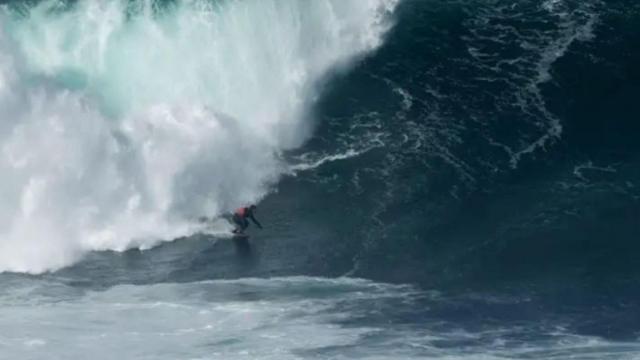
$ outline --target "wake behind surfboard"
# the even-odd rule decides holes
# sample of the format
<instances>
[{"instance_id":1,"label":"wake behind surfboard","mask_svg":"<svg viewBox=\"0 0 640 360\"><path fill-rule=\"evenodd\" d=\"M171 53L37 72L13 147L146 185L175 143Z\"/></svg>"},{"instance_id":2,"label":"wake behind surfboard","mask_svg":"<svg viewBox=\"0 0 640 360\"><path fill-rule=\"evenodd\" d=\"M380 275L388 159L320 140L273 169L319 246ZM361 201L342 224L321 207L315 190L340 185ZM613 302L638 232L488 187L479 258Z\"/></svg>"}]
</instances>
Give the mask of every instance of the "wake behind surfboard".
<instances>
[{"instance_id":1,"label":"wake behind surfboard","mask_svg":"<svg viewBox=\"0 0 640 360\"><path fill-rule=\"evenodd\" d=\"M233 238L236 239L248 239L249 237L249 235L245 233L240 233L234 232L232 231L231 233Z\"/></svg>"}]
</instances>

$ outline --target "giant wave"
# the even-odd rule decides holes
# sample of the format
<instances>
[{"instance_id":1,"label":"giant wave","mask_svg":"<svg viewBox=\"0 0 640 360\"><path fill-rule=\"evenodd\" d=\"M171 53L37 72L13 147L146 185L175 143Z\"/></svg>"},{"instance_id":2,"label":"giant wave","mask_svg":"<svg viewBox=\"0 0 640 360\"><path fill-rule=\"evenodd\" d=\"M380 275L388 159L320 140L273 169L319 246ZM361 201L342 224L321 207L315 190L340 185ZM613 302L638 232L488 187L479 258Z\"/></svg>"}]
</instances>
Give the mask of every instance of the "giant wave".
<instances>
[{"instance_id":1,"label":"giant wave","mask_svg":"<svg viewBox=\"0 0 640 360\"><path fill-rule=\"evenodd\" d=\"M0 142L0 170L2 175L0 271L41 272L70 264L89 250L149 247L161 239L171 239L200 230L194 219L201 215L215 216L239 204L260 199L285 169L279 157L282 151L300 145L309 134L313 124L308 111L324 78L380 45L397 1L315 1L311 2L259 1L181 1L165 3L150 1L91 1L63 3L48 0L31 7L4 5L0 17Z\"/></svg>"}]
</instances>

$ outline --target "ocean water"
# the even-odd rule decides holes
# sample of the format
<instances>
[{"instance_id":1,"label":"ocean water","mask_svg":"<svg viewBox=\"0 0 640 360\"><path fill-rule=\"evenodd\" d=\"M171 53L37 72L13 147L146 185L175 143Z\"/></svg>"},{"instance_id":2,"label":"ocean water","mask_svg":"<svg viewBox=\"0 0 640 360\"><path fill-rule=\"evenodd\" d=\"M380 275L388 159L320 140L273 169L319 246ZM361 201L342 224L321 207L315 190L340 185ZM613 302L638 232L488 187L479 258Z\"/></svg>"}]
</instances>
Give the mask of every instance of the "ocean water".
<instances>
[{"instance_id":1,"label":"ocean water","mask_svg":"<svg viewBox=\"0 0 640 360\"><path fill-rule=\"evenodd\" d=\"M76 1L0 1L0 359L640 359L640 245L640 121L640 4L630 0L447 0L84 0ZM231 239L228 215L236 206L256 202L264 231L251 226L249 240Z\"/></svg>"}]
</instances>

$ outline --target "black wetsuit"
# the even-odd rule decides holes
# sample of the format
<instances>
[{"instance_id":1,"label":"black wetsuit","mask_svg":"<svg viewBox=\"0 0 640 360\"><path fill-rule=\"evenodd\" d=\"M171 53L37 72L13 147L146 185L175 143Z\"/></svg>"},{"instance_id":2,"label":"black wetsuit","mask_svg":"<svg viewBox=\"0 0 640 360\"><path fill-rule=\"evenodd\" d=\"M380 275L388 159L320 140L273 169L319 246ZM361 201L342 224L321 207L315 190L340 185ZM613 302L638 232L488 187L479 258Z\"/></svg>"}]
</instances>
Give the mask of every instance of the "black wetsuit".
<instances>
[{"instance_id":1,"label":"black wetsuit","mask_svg":"<svg viewBox=\"0 0 640 360\"><path fill-rule=\"evenodd\" d=\"M233 231L241 233L250 225L248 219L251 219L254 224L260 228L262 228L261 224L257 221L253 213L253 209L246 207L248 208L240 208L234 213L232 218L237 227L238 228Z\"/></svg>"}]
</instances>

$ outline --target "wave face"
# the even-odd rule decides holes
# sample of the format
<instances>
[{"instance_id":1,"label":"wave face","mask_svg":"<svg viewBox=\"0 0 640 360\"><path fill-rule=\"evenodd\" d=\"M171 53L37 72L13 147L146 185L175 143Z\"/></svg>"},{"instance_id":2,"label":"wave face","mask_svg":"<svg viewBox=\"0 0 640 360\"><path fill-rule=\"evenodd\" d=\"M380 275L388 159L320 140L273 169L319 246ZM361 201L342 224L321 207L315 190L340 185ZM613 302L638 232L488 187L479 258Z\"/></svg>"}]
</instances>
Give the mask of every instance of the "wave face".
<instances>
[{"instance_id":1,"label":"wave face","mask_svg":"<svg viewBox=\"0 0 640 360\"><path fill-rule=\"evenodd\" d=\"M304 148L292 155L295 169L308 169L304 176L286 181L287 198L302 209L291 215L314 213L302 220L310 229L321 228L338 241L328 241L317 248L330 247L332 251L317 257L318 264L329 261L331 271L400 282L415 281L432 286L496 286L506 281L514 286L543 283L555 287L573 286L601 290L617 284L638 284L638 260L630 255L638 251L640 204L639 146L637 141L639 108L634 96L640 92L637 66L640 14L638 4L630 1L499 1L417 1L403 1L396 10L397 23L382 48L347 76L334 82L319 106L320 128Z\"/></svg>"},{"instance_id":2,"label":"wave face","mask_svg":"<svg viewBox=\"0 0 640 360\"><path fill-rule=\"evenodd\" d=\"M46 1L31 5L4 5L0 17L0 119L2 190L1 213L0 271L41 272L70 264L88 250L148 247L160 239L172 239L198 231L193 219L203 215L215 216L240 204L259 200L285 169L280 158L281 151L298 146L310 135L309 107L315 99L318 87L331 71L347 66L355 59L380 46L395 1L331 1L295 2L274 0L232 1L90 1L72 2Z\"/></svg>"},{"instance_id":3,"label":"wave face","mask_svg":"<svg viewBox=\"0 0 640 360\"><path fill-rule=\"evenodd\" d=\"M628 1L418 1L352 1L293 1L45 2L4 5L1 18L0 87L3 184L0 271L41 272L72 264L90 250L148 249L158 242L196 233L183 244L149 253L150 259L168 252L172 263L156 273L178 281L265 274L331 276L348 274L371 279L439 286L539 282L562 288L556 278L572 279L571 284L599 291L615 283L638 281L637 247L640 188L637 106L639 5ZM192 220L202 215L215 216L239 204L262 199L260 218L268 225L256 240L260 262L249 269L235 266L222 242L200 256L202 234L226 233L226 224L204 227ZM75 270L109 269L110 256L93 254ZM137 280L149 280L146 265L134 265Z\"/></svg>"}]
</instances>

